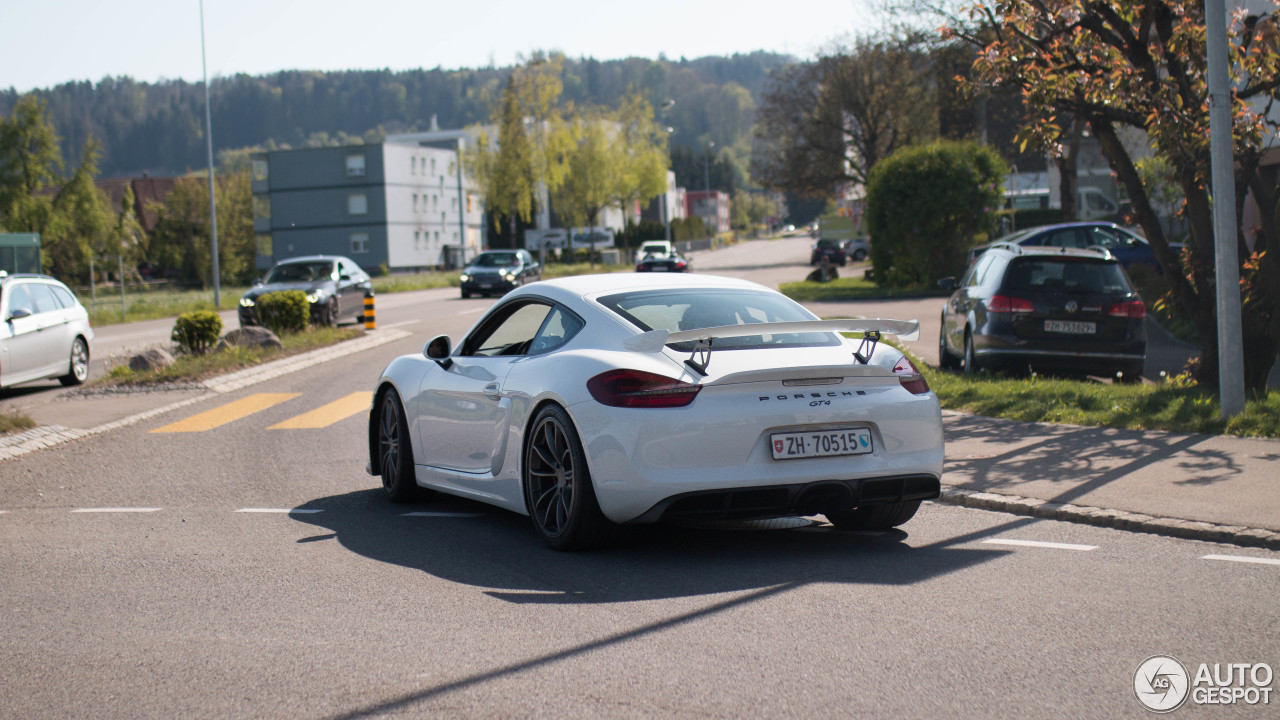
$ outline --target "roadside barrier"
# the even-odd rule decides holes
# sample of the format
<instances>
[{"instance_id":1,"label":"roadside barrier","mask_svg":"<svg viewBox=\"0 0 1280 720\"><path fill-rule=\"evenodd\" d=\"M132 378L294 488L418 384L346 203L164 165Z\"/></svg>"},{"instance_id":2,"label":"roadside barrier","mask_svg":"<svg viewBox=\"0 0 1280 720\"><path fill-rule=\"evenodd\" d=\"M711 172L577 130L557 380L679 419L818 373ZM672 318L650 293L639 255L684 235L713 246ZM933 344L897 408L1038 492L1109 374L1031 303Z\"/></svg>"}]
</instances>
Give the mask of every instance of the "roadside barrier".
<instances>
[{"instance_id":1,"label":"roadside barrier","mask_svg":"<svg viewBox=\"0 0 1280 720\"><path fill-rule=\"evenodd\" d=\"M372 291L367 291L364 297L364 325L366 330L372 330L376 329L374 297Z\"/></svg>"}]
</instances>

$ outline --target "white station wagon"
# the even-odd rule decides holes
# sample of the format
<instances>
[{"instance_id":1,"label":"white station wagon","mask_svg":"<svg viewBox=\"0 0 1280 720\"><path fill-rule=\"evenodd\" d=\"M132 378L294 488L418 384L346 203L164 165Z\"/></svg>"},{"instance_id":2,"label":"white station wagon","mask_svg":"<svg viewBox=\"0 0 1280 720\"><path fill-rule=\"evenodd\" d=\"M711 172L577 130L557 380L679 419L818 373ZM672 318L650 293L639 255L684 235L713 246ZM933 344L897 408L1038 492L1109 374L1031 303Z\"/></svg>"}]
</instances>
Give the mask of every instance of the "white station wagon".
<instances>
[{"instance_id":1,"label":"white station wagon","mask_svg":"<svg viewBox=\"0 0 1280 720\"><path fill-rule=\"evenodd\" d=\"M57 378L65 385L78 385L87 379L91 343L93 335L87 312L67 286L51 277L32 274L7 275L0 270L0 388L36 380Z\"/></svg>"}]
</instances>

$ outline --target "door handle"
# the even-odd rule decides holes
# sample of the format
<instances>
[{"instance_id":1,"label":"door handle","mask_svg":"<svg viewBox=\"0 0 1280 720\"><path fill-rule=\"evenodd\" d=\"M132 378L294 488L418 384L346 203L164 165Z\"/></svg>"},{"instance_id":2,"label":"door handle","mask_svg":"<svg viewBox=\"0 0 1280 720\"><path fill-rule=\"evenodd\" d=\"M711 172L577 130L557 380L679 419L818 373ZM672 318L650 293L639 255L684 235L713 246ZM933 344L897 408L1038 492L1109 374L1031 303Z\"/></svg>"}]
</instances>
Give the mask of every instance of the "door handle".
<instances>
[{"instance_id":1,"label":"door handle","mask_svg":"<svg viewBox=\"0 0 1280 720\"><path fill-rule=\"evenodd\" d=\"M500 384L496 382L487 384L484 388L484 393L488 398L496 400L501 398Z\"/></svg>"}]
</instances>

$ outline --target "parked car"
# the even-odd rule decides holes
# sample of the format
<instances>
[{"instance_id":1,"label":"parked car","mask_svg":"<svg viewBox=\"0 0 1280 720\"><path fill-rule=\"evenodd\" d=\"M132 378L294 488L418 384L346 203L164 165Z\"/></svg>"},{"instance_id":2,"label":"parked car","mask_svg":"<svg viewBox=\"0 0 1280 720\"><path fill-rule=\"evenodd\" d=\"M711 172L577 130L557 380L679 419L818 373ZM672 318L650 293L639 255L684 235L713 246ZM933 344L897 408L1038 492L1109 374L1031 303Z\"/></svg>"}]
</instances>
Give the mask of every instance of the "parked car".
<instances>
[{"instance_id":1,"label":"parked car","mask_svg":"<svg viewBox=\"0 0 1280 720\"><path fill-rule=\"evenodd\" d=\"M863 236L844 241L843 248L846 258L851 259L855 262L862 262L868 257L870 248L868 238Z\"/></svg>"},{"instance_id":2,"label":"parked car","mask_svg":"<svg viewBox=\"0 0 1280 720\"><path fill-rule=\"evenodd\" d=\"M692 272L691 261L674 250L666 254L646 254L638 260L635 267L636 272Z\"/></svg>"},{"instance_id":3,"label":"parked car","mask_svg":"<svg viewBox=\"0 0 1280 720\"><path fill-rule=\"evenodd\" d=\"M343 319L362 317L364 310L364 297L373 291L370 277L352 260L343 256L314 255L286 259L273 266L262 279L245 293L239 301L239 321L242 326L259 325L256 310L257 299L265 294L289 290L301 290L307 294L312 322L328 326L335 326Z\"/></svg>"},{"instance_id":4,"label":"parked car","mask_svg":"<svg viewBox=\"0 0 1280 720\"><path fill-rule=\"evenodd\" d=\"M671 242L663 240L651 240L649 241L644 241L637 250L635 256L638 261L649 255L665 256L677 251L675 246Z\"/></svg>"},{"instance_id":5,"label":"parked car","mask_svg":"<svg viewBox=\"0 0 1280 720\"><path fill-rule=\"evenodd\" d=\"M87 379L91 345L94 335L86 310L67 286L51 277L37 274L8 274L0 270L0 388L36 380L57 378L64 386L79 385Z\"/></svg>"},{"instance_id":6,"label":"parked car","mask_svg":"<svg viewBox=\"0 0 1280 720\"><path fill-rule=\"evenodd\" d=\"M541 266L527 250L494 250L481 253L462 270L460 277L460 290L462 299L469 298L474 292L485 296L504 293L528 283L541 280Z\"/></svg>"},{"instance_id":7,"label":"parked car","mask_svg":"<svg viewBox=\"0 0 1280 720\"><path fill-rule=\"evenodd\" d=\"M443 334L427 341L422 353L393 359L377 380L368 426L369 469L392 501L412 501L421 487L467 497L530 516L536 532L557 551L589 547L607 538L617 523L652 523L667 518L760 518L821 514L841 529L883 529L907 523L924 499L939 497L943 441L938 399L909 359L892 345L876 342L881 335L918 336L917 321L820 319L776 291L742 280L697 274L641 275L607 274L554 279L515 290L486 313L456 346ZM865 333L867 337L848 341L840 331Z\"/></svg>"},{"instance_id":8,"label":"parked car","mask_svg":"<svg viewBox=\"0 0 1280 720\"><path fill-rule=\"evenodd\" d=\"M1049 248L1001 244L990 247L956 284L954 278L942 278L940 286L954 291L943 308L939 344L940 366L972 373L982 369L1029 366L1061 371L1097 373L1130 382L1139 380L1143 371L1147 339L1145 325L1146 307L1132 287L1118 260L1104 249Z\"/></svg>"},{"instance_id":9,"label":"parked car","mask_svg":"<svg viewBox=\"0 0 1280 720\"><path fill-rule=\"evenodd\" d=\"M848 263L843 241L826 238L821 238L812 247L810 265L819 265L825 256L828 263L844 266Z\"/></svg>"},{"instance_id":10,"label":"parked car","mask_svg":"<svg viewBox=\"0 0 1280 720\"><path fill-rule=\"evenodd\" d=\"M1126 268L1137 262L1160 270L1151 246L1146 239L1129 230L1110 222L1073 222L1034 227L1015 232L992 243L975 247L969 251L969 264L973 263L986 249L998 243L1032 246L1078 248L1099 247L1106 248ZM1182 244L1170 243L1170 250L1179 254L1183 248Z\"/></svg>"}]
</instances>

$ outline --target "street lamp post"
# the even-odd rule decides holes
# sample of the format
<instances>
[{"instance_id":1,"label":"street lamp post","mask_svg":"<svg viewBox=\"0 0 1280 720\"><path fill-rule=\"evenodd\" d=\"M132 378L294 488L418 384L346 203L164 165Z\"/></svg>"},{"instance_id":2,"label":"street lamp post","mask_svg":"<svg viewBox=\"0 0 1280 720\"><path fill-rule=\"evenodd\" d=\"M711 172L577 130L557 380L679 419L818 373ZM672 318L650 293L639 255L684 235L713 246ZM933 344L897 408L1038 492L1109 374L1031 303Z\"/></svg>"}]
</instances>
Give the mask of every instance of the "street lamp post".
<instances>
[{"instance_id":1,"label":"street lamp post","mask_svg":"<svg viewBox=\"0 0 1280 720\"><path fill-rule=\"evenodd\" d=\"M709 181L709 158L715 146L714 141L709 141L708 149L704 159L704 202L711 204L713 223L713 229L718 230L718 209L712 201L710 194ZM708 228L708 231L714 233L712 228Z\"/></svg>"},{"instance_id":2,"label":"street lamp post","mask_svg":"<svg viewBox=\"0 0 1280 720\"><path fill-rule=\"evenodd\" d=\"M211 115L209 86L207 76L207 66L205 52L205 39L203 13L203 0L199 0L202 52L202 71L203 75L206 112L206 126L210 221L214 304L216 309L220 309L220 274L216 217L215 180L212 146Z\"/></svg>"}]
</instances>

